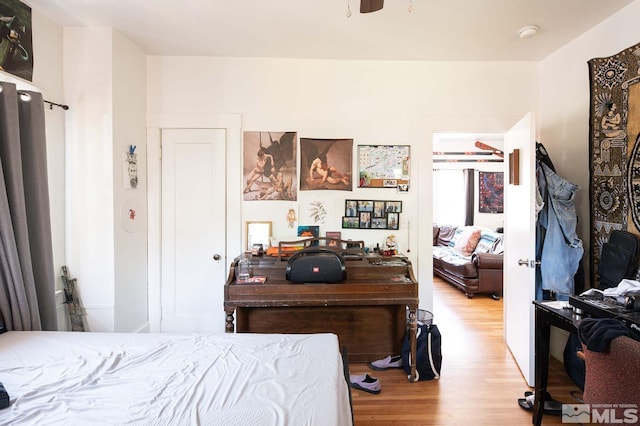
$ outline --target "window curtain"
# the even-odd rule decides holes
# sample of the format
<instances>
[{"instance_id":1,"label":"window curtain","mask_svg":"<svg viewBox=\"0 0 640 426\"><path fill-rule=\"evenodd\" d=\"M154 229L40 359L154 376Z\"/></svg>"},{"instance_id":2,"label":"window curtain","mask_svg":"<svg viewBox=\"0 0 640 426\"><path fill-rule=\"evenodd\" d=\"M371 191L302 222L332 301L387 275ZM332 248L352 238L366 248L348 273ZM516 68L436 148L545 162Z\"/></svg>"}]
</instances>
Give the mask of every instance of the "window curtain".
<instances>
[{"instance_id":1,"label":"window curtain","mask_svg":"<svg viewBox=\"0 0 640 426\"><path fill-rule=\"evenodd\" d=\"M464 177L465 191L465 225L470 226L474 224L474 199L475 195L474 188L474 183L475 169L464 169L463 171Z\"/></svg>"},{"instance_id":2,"label":"window curtain","mask_svg":"<svg viewBox=\"0 0 640 426\"><path fill-rule=\"evenodd\" d=\"M53 261L46 153L44 110L43 98L40 93L28 91L18 91L13 83L0 82L0 309L8 330L57 330L55 302L55 276L53 268Z\"/></svg>"}]
</instances>

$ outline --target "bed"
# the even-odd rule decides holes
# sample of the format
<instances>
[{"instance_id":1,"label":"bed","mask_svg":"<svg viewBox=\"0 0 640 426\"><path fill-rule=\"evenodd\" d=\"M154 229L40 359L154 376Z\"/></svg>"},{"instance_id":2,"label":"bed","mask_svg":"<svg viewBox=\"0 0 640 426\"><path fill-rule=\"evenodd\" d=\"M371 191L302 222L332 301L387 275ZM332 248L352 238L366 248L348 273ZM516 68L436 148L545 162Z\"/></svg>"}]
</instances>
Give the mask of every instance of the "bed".
<instances>
[{"instance_id":1,"label":"bed","mask_svg":"<svg viewBox=\"0 0 640 426\"><path fill-rule=\"evenodd\" d=\"M352 425L349 389L336 334L198 334L33 332L10 331L0 335L0 380L9 394L11 405L0 411L0 424L132 425Z\"/></svg>"}]
</instances>

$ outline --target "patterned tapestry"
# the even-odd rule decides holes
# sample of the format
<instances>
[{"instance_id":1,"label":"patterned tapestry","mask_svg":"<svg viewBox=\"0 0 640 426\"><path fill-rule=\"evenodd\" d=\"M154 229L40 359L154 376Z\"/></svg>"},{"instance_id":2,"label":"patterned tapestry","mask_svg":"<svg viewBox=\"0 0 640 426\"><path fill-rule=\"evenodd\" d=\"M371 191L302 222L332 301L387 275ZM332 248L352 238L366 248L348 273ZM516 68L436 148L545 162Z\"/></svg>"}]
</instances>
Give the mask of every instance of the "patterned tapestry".
<instances>
[{"instance_id":1,"label":"patterned tapestry","mask_svg":"<svg viewBox=\"0 0 640 426\"><path fill-rule=\"evenodd\" d=\"M503 213L504 209L503 205L504 183L504 172L485 172L479 171L479 212L486 213Z\"/></svg>"},{"instance_id":2,"label":"patterned tapestry","mask_svg":"<svg viewBox=\"0 0 640 426\"><path fill-rule=\"evenodd\" d=\"M590 179L591 257L590 261L592 286L597 286L599 282L597 272L603 243L607 241L612 230L624 230L640 235L640 83L640 43L614 55L606 58L594 58L589 61L590 95Z\"/></svg>"}]
</instances>

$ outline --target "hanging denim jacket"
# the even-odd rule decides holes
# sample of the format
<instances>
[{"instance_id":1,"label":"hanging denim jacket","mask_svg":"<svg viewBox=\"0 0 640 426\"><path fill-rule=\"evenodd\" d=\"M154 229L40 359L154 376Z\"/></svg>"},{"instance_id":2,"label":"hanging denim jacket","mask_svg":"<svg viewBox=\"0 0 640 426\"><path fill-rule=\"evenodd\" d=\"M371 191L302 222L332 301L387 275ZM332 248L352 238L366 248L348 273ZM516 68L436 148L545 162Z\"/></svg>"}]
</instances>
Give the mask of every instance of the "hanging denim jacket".
<instances>
[{"instance_id":1,"label":"hanging denim jacket","mask_svg":"<svg viewBox=\"0 0 640 426\"><path fill-rule=\"evenodd\" d=\"M540 288L536 288L537 299L542 299L542 290L548 290L556 293L556 300L568 300L568 296L574 293L574 277L577 271L584 252L582 241L577 235L577 215L574 203L575 194L579 187L556 174L552 169L542 162L538 162L536 171L539 190L545 202L544 206L538 215L537 237L541 239L536 241L540 264L539 282Z\"/></svg>"}]
</instances>

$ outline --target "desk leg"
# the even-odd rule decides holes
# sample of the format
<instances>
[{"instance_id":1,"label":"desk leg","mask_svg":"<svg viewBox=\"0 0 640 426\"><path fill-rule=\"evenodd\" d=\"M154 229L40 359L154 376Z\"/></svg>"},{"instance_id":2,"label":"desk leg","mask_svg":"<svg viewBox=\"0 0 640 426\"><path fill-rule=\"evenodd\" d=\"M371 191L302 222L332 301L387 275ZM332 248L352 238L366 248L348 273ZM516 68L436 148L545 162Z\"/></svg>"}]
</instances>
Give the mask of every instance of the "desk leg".
<instances>
[{"instance_id":1,"label":"desk leg","mask_svg":"<svg viewBox=\"0 0 640 426\"><path fill-rule=\"evenodd\" d=\"M541 309L535 309L535 368L535 398L532 421L534 425L539 426L542 424L542 418L548 382L548 373L550 349L550 323L545 312Z\"/></svg>"},{"instance_id":2,"label":"desk leg","mask_svg":"<svg viewBox=\"0 0 640 426\"><path fill-rule=\"evenodd\" d=\"M234 316L235 308L225 308L226 317L225 328L225 332L228 333L233 333L235 328L234 323Z\"/></svg>"},{"instance_id":3,"label":"desk leg","mask_svg":"<svg viewBox=\"0 0 640 426\"><path fill-rule=\"evenodd\" d=\"M414 382L418 380L416 369L416 350L417 342L416 338L417 328L417 321L416 308L412 308L409 312L409 329L410 355L410 372L409 381Z\"/></svg>"}]
</instances>

